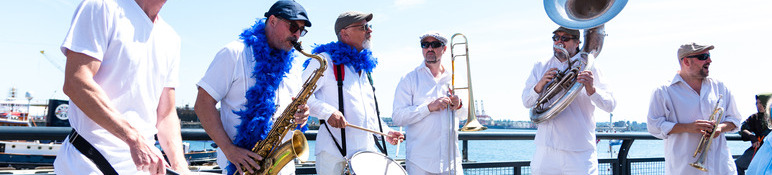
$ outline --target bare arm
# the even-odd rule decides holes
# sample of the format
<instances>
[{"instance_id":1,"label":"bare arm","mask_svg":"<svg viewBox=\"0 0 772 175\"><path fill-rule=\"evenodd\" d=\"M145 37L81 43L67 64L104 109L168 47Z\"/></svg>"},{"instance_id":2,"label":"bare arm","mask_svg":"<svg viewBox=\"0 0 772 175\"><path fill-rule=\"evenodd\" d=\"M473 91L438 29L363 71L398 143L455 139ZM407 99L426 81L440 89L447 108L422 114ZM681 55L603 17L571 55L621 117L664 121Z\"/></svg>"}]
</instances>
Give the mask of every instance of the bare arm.
<instances>
[{"instance_id":1,"label":"bare arm","mask_svg":"<svg viewBox=\"0 0 772 175\"><path fill-rule=\"evenodd\" d=\"M167 87L163 90L157 110L157 122L156 127L158 130L158 139L161 146L165 152L173 170L184 172L188 171L187 162L184 157L182 146L182 141L180 129L180 121L175 108L175 89Z\"/></svg>"},{"instance_id":2,"label":"bare arm","mask_svg":"<svg viewBox=\"0 0 772 175\"><path fill-rule=\"evenodd\" d=\"M203 127L212 140L217 144L226 156L226 157L230 162L235 164L239 172L243 172L242 166L247 166L258 167L258 166L253 159L261 160L262 158L257 154L246 149L238 147L232 142L224 129L221 117L216 108L217 101L208 93L202 88L198 86L198 93L194 109ZM254 173L253 169L248 169L250 173Z\"/></svg>"},{"instance_id":3,"label":"bare arm","mask_svg":"<svg viewBox=\"0 0 772 175\"><path fill-rule=\"evenodd\" d=\"M63 92L70 97L71 101L76 105L92 120L106 130L118 138L127 143L131 150L131 156L138 169L145 171L150 171L154 174L159 174L163 169L163 162L160 153L157 149L146 144L142 135L124 119L120 116L121 114L112 106L104 90L94 81L93 77L99 69L101 62L94 58L84 54L75 52L68 50L66 56L65 80Z\"/></svg>"}]
</instances>

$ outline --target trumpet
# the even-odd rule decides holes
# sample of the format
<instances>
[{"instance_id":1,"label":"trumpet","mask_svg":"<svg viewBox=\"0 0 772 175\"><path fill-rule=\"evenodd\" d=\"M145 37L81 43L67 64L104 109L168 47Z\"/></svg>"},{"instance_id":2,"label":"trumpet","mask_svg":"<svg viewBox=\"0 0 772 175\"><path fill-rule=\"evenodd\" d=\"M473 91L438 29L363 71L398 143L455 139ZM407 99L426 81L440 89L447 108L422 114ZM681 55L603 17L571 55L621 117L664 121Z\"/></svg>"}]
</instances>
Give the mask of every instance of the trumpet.
<instances>
[{"instance_id":1,"label":"trumpet","mask_svg":"<svg viewBox=\"0 0 772 175\"><path fill-rule=\"evenodd\" d=\"M721 100L724 95L719 95L719 99L717 101L713 111L708 120L715 120L713 127L710 131L710 135L706 137L705 135L702 136L693 156L695 157L700 154L699 158L694 163L690 163L691 166L705 172L708 172L708 168L704 167L704 163L706 160L706 152L710 147L712 140L716 133L715 131L723 117L724 108L719 106Z\"/></svg>"}]
</instances>

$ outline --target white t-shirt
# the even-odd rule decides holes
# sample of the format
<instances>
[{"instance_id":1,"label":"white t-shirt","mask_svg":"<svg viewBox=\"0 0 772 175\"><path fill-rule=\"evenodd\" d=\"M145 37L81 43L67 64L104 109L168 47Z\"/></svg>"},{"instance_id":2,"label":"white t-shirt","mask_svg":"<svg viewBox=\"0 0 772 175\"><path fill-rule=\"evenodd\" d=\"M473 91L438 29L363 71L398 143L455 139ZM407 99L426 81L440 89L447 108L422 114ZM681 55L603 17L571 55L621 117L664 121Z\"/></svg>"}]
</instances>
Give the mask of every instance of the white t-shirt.
<instances>
[{"instance_id":1,"label":"white t-shirt","mask_svg":"<svg viewBox=\"0 0 772 175\"><path fill-rule=\"evenodd\" d=\"M155 143L154 136L158 131L155 126L157 121L157 109L164 87L175 87L178 83L178 69L180 53L180 37L159 15L154 24L135 1L97 0L84 0L74 14L71 27L61 47L63 54L68 50L88 55L102 62L93 78L105 92L111 105L120 113L121 117L127 121L143 135L149 145ZM128 145L91 120L74 104L70 101L69 122L74 129L102 153L119 174L148 174L145 172L137 172L136 167L131 157ZM67 141L60 151L54 164L56 174L88 174L87 172L100 172L93 163L79 152Z\"/></svg>"},{"instance_id":2,"label":"white t-shirt","mask_svg":"<svg viewBox=\"0 0 772 175\"><path fill-rule=\"evenodd\" d=\"M247 102L246 95L246 91L255 84L255 79L251 77L255 63L251 49L247 49L243 43L239 41L235 41L230 43L217 53L204 76L197 84L200 87L212 96L215 100L220 102L220 118L223 124L224 129L231 140L234 140L235 136L238 132L236 126L241 124L241 117L233 112L245 109L244 106ZM276 92L276 104L279 105L272 119L275 121L284 110L292 101L292 97L296 96L301 84L297 73L290 72L282 79ZM218 147L217 151L218 155L217 160L218 165L223 169L228 165L228 160L224 153ZM285 174L294 173L294 163L289 163L281 170L280 174ZM285 142L291 138L290 132L284 137L283 142Z\"/></svg>"}]
</instances>

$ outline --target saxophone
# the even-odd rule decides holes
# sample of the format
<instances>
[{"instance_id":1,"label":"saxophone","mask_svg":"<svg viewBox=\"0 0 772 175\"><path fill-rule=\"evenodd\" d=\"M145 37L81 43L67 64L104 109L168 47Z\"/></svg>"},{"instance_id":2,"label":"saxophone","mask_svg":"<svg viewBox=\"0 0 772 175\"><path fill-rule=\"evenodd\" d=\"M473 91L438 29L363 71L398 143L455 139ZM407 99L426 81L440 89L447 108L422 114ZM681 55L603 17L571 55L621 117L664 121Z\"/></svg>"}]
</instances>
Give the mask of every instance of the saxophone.
<instances>
[{"instance_id":1,"label":"saxophone","mask_svg":"<svg viewBox=\"0 0 772 175\"><path fill-rule=\"evenodd\" d=\"M302 132L294 129L291 141L283 144L281 144L282 137L290 130L295 128L297 125L294 120L294 116L299 106L305 104L316 88L316 82L322 77L327 65L326 60L319 56L306 53L301 49L301 44L297 42L292 43L297 51L306 56L315 59L320 63L320 67L313 72L303 85L301 90L295 98L285 109L280 116L274 123L266 138L260 141L253 147L251 151L256 153L261 156L264 160L254 160L261 168L254 174L261 175L275 175L288 163L299 156L307 153L307 140ZM247 169L242 167L243 171ZM244 174L250 174L248 171Z\"/></svg>"}]
</instances>

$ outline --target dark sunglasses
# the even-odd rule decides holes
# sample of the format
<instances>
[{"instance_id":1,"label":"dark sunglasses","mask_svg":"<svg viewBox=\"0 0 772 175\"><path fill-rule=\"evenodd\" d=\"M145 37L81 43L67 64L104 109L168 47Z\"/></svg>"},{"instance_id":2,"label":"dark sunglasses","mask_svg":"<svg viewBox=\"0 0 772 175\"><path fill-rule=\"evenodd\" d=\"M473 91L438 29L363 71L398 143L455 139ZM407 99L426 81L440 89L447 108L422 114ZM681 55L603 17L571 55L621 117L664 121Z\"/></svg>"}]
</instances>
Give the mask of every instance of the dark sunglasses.
<instances>
[{"instance_id":1,"label":"dark sunglasses","mask_svg":"<svg viewBox=\"0 0 772 175\"><path fill-rule=\"evenodd\" d=\"M301 30L300 35L302 37L308 32L305 28L305 26L303 27L298 26L297 23L290 21L286 19L281 18L277 18L288 23L289 25L290 23L289 31L294 34L295 33L299 30Z\"/></svg>"},{"instance_id":2,"label":"dark sunglasses","mask_svg":"<svg viewBox=\"0 0 772 175\"><path fill-rule=\"evenodd\" d=\"M697 59L702 61L706 60L710 58L710 54L708 53L703 53L703 54L688 56L686 57L689 58L697 58Z\"/></svg>"},{"instance_id":3,"label":"dark sunglasses","mask_svg":"<svg viewBox=\"0 0 772 175\"><path fill-rule=\"evenodd\" d=\"M360 29L364 31L367 31L369 28L371 31L372 27L372 24L363 25L365 24L361 25L355 25L346 27L343 29L350 28L356 28Z\"/></svg>"},{"instance_id":4,"label":"dark sunglasses","mask_svg":"<svg viewBox=\"0 0 772 175\"><path fill-rule=\"evenodd\" d=\"M560 40L564 42L570 41L572 39L577 39L572 36L562 35L564 36L554 35L552 38L553 41L557 41Z\"/></svg>"},{"instance_id":5,"label":"dark sunglasses","mask_svg":"<svg viewBox=\"0 0 772 175\"><path fill-rule=\"evenodd\" d=\"M437 41L433 41L431 42L421 42L421 48L425 48L424 49L431 47L432 48L438 48L444 45L444 44L440 43L442 42Z\"/></svg>"}]
</instances>

